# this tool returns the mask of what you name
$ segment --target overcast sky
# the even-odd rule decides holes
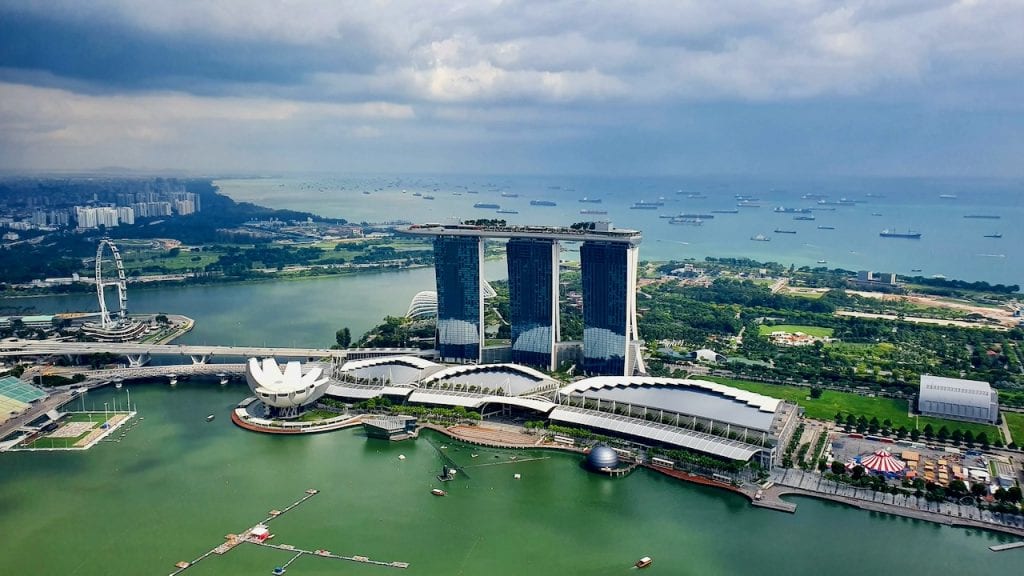
[[[81,169],[114,166],[142,169],[177,169],[203,173],[303,171],[613,174],[922,175],[1024,176],[1024,1],[829,0],[585,1],[189,0],[0,0],[0,169]]]

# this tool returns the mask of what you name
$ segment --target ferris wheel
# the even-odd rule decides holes
[[[117,247],[109,239],[105,238],[100,241],[97,249],[95,261],[95,276],[97,296],[100,309],[100,323],[103,328],[108,328],[125,320],[127,316],[127,302],[126,279],[120,253]],[[112,319],[105,300],[105,287],[113,285],[117,287],[119,306],[116,320]],[[105,282],[102,275],[104,247],[109,247],[116,271],[116,279]]]

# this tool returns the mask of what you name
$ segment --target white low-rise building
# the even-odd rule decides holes
[[[926,375],[921,375],[918,407],[920,414],[965,421],[995,424],[998,417],[998,393],[986,382]]]

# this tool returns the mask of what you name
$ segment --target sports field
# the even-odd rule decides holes
[[[916,426],[923,430],[927,424],[931,424],[936,432],[944,425],[950,431],[959,429],[965,432],[969,430],[975,435],[985,432],[990,440],[1002,437],[994,426],[928,417],[913,417],[909,415],[908,401],[889,398],[864,396],[857,394],[823,389],[821,398],[815,399],[810,398],[810,387],[780,385],[716,377],[700,377],[730,386],[789,401],[797,404],[804,408],[807,417],[819,420],[832,421],[837,413],[862,415],[869,419],[876,417],[881,423],[887,419],[891,421],[894,427],[905,426],[910,431]]]

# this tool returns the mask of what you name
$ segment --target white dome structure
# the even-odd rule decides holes
[[[274,358],[268,358],[261,361],[256,358],[250,358],[246,364],[245,377],[250,388],[267,408],[268,415],[274,415],[280,417],[290,417],[297,416],[300,407],[314,402],[324,394],[329,384],[329,379],[323,375],[321,366],[313,366],[303,375],[301,365],[298,361],[288,362],[282,371]]]
[[[432,318],[437,316],[437,293],[434,291],[421,291],[416,294],[411,301],[406,316],[407,318],[414,319]]]

